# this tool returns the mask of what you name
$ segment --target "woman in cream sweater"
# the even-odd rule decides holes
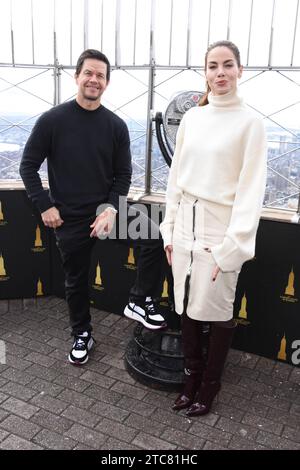
[[[237,90],[237,80],[242,76],[239,49],[230,41],[220,41],[209,46],[205,58],[205,72],[207,84],[207,91],[199,106],[191,109],[185,114],[178,129],[176,146],[169,177],[166,195],[166,213],[161,228],[167,259],[173,270],[176,312],[182,316],[182,337],[185,362],[186,383],[183,391],[177,398],[173,406],[175,410],[187,408],[187,416],[203,415],[209,412],[213,400],[220,388],[221,375],[234,332],[233,305],[238,275],[244,262],[254,256],[256,234],[264,195],[266,174],[266,141],[263,123],[245,105]],[[202,358],[202,321],[211,322],[211,329],[207,361]]]

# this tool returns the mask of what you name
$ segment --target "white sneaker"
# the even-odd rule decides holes
[[[156,311],[156,308],[151,297],[147,297],[145,301],[142,305],[130,301],[124,310],[124,315],[129,318],[137,321],[143,324],[147,328],[153,330],[163,329],[167,327],[167,324],[163,316]]]
[[[75,365],[81,365],[85,364],[88,360],[88,353],[93,346],[95,342],[91,334],[87,332],[82,333],[74,336],[74,342],[71,350],[68,357],[69,362]]]

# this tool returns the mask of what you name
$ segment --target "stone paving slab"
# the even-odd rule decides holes
[[[66,450],[162,450],[166,451],[189,450],[300,450],[300,368],[236,350],[230,350],[223,379],[223,388],[208,415],[196,418],[186,418],[184,412],[173,412],[170,407],[177,393],[154,389],[137,382],[127,373],[123,360],[126,346],[134,328],[134,322],[115,314],[92,309],[92,314],[96,344],[89,362],[79,369],[68,364],[66,357],[71,345],[68,326],[66,301],[53,297],[12,301],[0,301],[0,339],[6,343],[6,362],[0,365],[0,449],[23,450],[59,449]]]

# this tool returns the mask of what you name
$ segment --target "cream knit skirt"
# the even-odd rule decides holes
[[[223,206],[197,198],[189,194],[184,193],[180,202],[176,217],[173,235],[173,245],[172,268],[174,279],[174,290],[176,313],[182,314],[186,304],[186,314],[193,319],[203,321],[226,321],[231,319],[233,315],[233,305],[239,272],[235,271],[229,272],[220,271],[215,281],[212,281],[212,274],[216,264],[211,253],[205,249],[221,243],[223,239],[230,220],[232,208],[227,206]],[[190,272],[188,296],[186,286],[187,276]]]

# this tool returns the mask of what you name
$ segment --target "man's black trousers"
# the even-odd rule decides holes
[[[90,238],[91,229],[90,225],[95,221],[95,215],[79,218],[64,218],[64,223],[55,232],[57,244],[61,257],[65,275],[65,292],[69,310],[72,335],[92,330],[90,313],[89,288],[88,284],[90,263],[92,251],[97,238]],[[161,275],[161,271],[165,257],[162,240],[159,234],[159,227],[144,214],[139,215],[148,228],[148,238],[134,240],[127,237],[120,240],[119,233],[119,216],[116,217],[116,242],[123,243],[129,246],[140,246],[140,253],[138,259],[136,280],[130,291],[130,300],[141,304],[147,296],[154,296],[158,291]],[[128,216],[128,227],[134,216]]]

